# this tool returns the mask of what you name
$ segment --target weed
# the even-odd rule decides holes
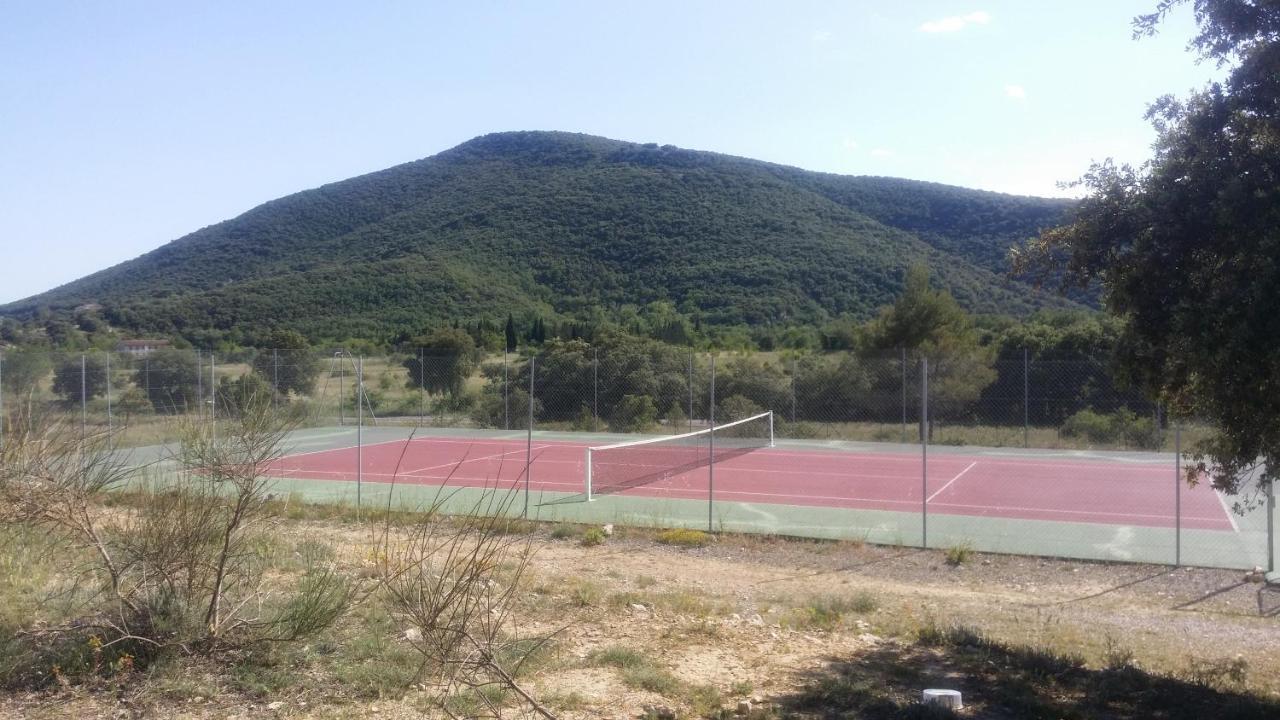
[[[970,560],[974,552],[973,544],[968,541],[962,541],[945,549],[945,560],[948,565],[955,567],[959,566]]]
[[[1233,658],[1225,658],[1202,660],[1194,657],[1189,659],[1187,670],[1185,674],[1187,680],[1192,683],[1203,687],[1220,689],[1243,685],[1247,679],[1248,669],[1248,661],[1242,656],[1237,656]]]
[[[661,531],[656,537],[657,542],[664,544],[682,547],[704,547],[713,541],[713,536],[703,531],[683,528]]]
[[[604,543],[606,537],[603,531],[599,528],[592,527],[586,530],[582,535],[580,541],[580,545],[587,547],[591,547],[600,545]]]
[[[808,628],[824,630],[831,630],[841,625],[845,615],[854,613],[863,614],[875,611],[879,606],[879,600],[869,592],[862,591],[852,596],[823,595],[811,597],[806,604],[794,610],[786,620],[788,625],[795,628]]]
[[[596,585],[588,581],[583,581],[579,580],[572,583],[569,590],[569,595],[571,603],[576,607],[589,607],[598,604],[600,597],[600,590]]]
[[[555,526],[550,533],[550,537],[555,540],[561,540],[573,538],[579,536],[582,531],[578,526],[566,523],[562,523]]]

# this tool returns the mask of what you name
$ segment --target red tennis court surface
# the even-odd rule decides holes
[[[769,448],[746,453],[715,464],[715,500],[720,501],[916,512],[926,491],[929,513],[1157,527],[1175,526],[1175,479],[1169,463],[942,453],[929,455],[927,488],[922,488],[920,455]],[[469,486],[524,486],[527,448],[524,441],[492,439],[418,438],[363,446],[363,478],[366,482]],[[585,444],[559,441],[534,441],[529,485],[532,492],[583,493],[585,484]],[[272,476],[355,482],[357,448],[345,448],[288,456],[270,466]],[[1182,487],[1181,507],[1183,528],[1229,531],[1235,529],[1218,495],[1204,483],[1194,488]],[[705,466],[624,491],[627,496],[706,499],[709,468]]]

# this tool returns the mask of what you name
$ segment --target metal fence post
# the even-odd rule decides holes
[[[599,428],[598,383],[598,348],[593,347],[593,432],[597,432]]]
[[[791,404],[790,420],[792,423],[796,422],[797,392],[797,379],[798,365],[797,358],[793,357],[791,363],[791,381],[790,385],[791,397],[790,396]]]
[[[113,430],[112,401],[111,368],[111,352],[105,352],[105,384],[107,419],[108,431]]]
[[[419,378],[420,401],[419,406],[419,427],[425,423],[425,405],[426,401],[425,382],[425,349],[420,347],[418,352],[419,358],[418,372]]]
[[[4,449],[4,440],[7,427],[7,417],[4,410],[4,402],[3,363],[4,357],[3,352],[0,352],[0,450]]]
[[[504,349],[503,368],[503,400],[504,422],[504,430],[510,430],[509,383],[508,375],[509,369],[509,362],[507,353]]]
[[[203,373],[203,364],[201,351],[195,350],[196,362],[196,390],[197,394],[194,400],[196,407],[198,418],[203,419],[204,415]],[[183,403],[189,402],[184,393]]]
[[[689,354],[688,363],[688,384],[689,398],[688,429],[689,433],[693,431],[694,407],[695,402],[694,393],[694,359],[695,353],[692,349]]]
[[[712,354],[710,360],[710,382],[709,429],[708,436],[709,442],[708,483],[708,533],[714,533],[714,519],[713,515],[714,505],[714,477],[715,427],[715,396],[716,378],[715,355]]]
[[[82,443],[86,437],[87,429],[87,407],[86,376],[86,358],[84,354],[80,355],[80,395],[82,415],[81,421]]]
[[[209,416],[211,437],[216,440],[216,404],[217,400],[216,389],[216,362],[214,354],[211,351],[210,358],[210,389]]]
[[[531,488],[532,436],[534,424],[535,383],[536,363],[536,357],[531,357],[529,367],[528,419],[526,453],[524,512],[523,517],[528,518],[529,501]]]
[[[1174,431],[1175,451],[1175,472],[1174,476],[1175,482],[1175,566],[1181,566],[1181,534],[1182,526],[1181,503],[1181,469],[1180,462],[1181,458],[1180,443],[1180,425],[1175,425]]]
[[[929,440],[928,389],[928,359],[923,357],[922,362],[921,389],[921,437],[922,459],[922,547],[928,548],[927,528],[928,524],[928,492],[927,449]]]
[[[357,363],[356,374],[357,435],[357,517],[359,517],[362,501],[363,455],[363,439],[362,435],[363,427],[364,394],[363,385],[363,356],[359,355]]]
[[[273,365],[273,389],[272,404],[274,408],[278,407],[279,385],[279,366],[278,349],[272,349]]]
[[[904,346],[900,351],[901,355],[901,371],[902,375],[901,390],[901,442],[905,444],[907,441],[907,384],[908,380],[907,365],[907,352]]]
[[[335,353],[334,358],[338,376],[338,402],[339,426],[345,426],[344,407],[344,389],[343,378],[345,373],[345,369],[342,363],[342,350]]]
[[[1024,347],[1023,357],[1024,361],[1023,369],[1024,371],[1024,393],[1023,398],[1024,420],[1024,448],[1029,448],[1029,355],[1028,348]]]
[[[1266,576],[1268,582],[1280,581],[1280,571],[1277,567],[1277,549],[1276,522],[1277,504],[1275,492],[1275,480],[1268,485],[1267,494],[1267,527],[1268,549],[1268,570]]]

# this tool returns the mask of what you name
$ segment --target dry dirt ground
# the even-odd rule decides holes
[[[1206,678],[1203,683],[1280,704],[1280,589],[1242,581],[1242,572],[1069,561],[975,553],[952,565],[943,551],[739,536],[726,536],[699,548],[660,544],[652,531],[620,530],[599,546],[582,546],[575,531],[555,540],[545,525],[535,530],[536,556],[523,582],[519,616],[524,634],[557,633],[549,656],[521,681],[564,718],[637,718],[657,704],[692,718],[752,700],[756,717],[892,717],[878,712],[839,714],[850,687],[829,682],[833,675],[888,662],[910,666],[869,678],[892,687],[880,703],[909,702],[924,687],[965,687],[966,717],[1012,717],[1004,697],[987,696],[970,663],[962,668],[920,642],[933,630],[960,626],[1006,646],[1080,655],[1088,669],[1128,664],[1156,674],[1187,679],[1206,664],[1240,671]],[[0,716],[37,718],[98,717],[249,718],[253,717],[378,718],[421,717],[422,701],[416,689],[352,697],[322,675],[256,692],[193,667],[186,686],[169,674],[112,688],[78,688],[10,695],[0,700]],[[331,542],[348,562],[357,563],[370,534],[356,526],[330,521],[289,522],[286,532]],[[825,691],[831,699],[825,711],[818,699]],[[388,643],[402,642],[388,627]],[[980,662],[995,665],[990,653]]]

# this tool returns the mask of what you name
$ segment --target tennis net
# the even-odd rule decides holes
[[[764,412],[741,420],[683,434],[586,448],[586,495],[613,493],[667,479],[714,462],[721,462],[760,448],[773,446],[773,412]]]

